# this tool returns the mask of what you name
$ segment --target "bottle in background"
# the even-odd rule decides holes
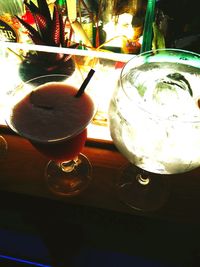
[[[15,15],[22,17],[25,11],[24,5],[22,0],[0,0],[0,41],[15,42],[20,42],[22,41],[23,31],[22,33],[23,30],[20,24],[16,18],[15,19]]]
[[[59,11],[63,16],[67,16],[67,7],[66,0],[56,0],[56,3],[58,7]]]

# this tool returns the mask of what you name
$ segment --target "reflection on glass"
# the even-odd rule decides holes
[[[0,158],[4,157],[7,151],[7,143],[4,137],[0,135]]]
[[[194,54],[186,51],[165,49],[161,50],[146,52],[134,58],[127,63],[121,73],[121,75],[111,101],[109,109],[109,119],[111,135],[113,140],[117,147],[130,162],[133,165],[125,171],[117,187],[120,193],[121,198],[129,205],[137,209],[144,210],[153,209],[158,207],[163,204],[164,199],[164,191],[166,180],[166,175],[187,172],[200,166],[200,92],[199,88],[200,80],[200,55]],[[162,177],[157,174],[163,174]]]

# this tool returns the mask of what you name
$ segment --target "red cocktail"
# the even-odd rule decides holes
[[[9,117],[8,124],[13,130],[29,140],[35,148],[51,160],[48,164],[46,170],[46,175],[48,184],[52,191],[59,194],[72,195],[77,194],[85,188],[91,179],[90,170],[91,166],[86,157],[80,153],[84,146],[87,136],[87,132],[86,128],[94,114],[94,104],[90,96],[85,92],[79,97],[75,97],[77,93],[78,89],[71,85],[67,84],[67,80],[57,82],[58,75],[50,75],[36,78],[26,83],[17,89],[15,95],[16,102],[12,107]]]

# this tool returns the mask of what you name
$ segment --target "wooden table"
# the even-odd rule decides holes
[[[157,211],[146,213],[137,212],[123,204],[119,199],[114,186],[122,168],[129,162],[117,151],[112,143],[97,143],[89,140],[86,145],[83,152],[90,160],[93,167],[93,181],[87,190],[79,195],[74,197],[60,197],[51,193],[46,186],[44,178],[44,169],[47,162],[47,159],[34,149],[28,141],[14,134],[5,127],[2,127],[0,132],[5,138],[8,144],[8,150],[5,156],[0,161],[0,190],[6,192],[11,192],[34,197],[39,197],[45,199],[57,200],[60,202],[98,208],[116,212],[130,214],[179,222],[200,223],[200,168],[194,171],[186,174],[169,176],[168,178],[170,185],[170,195],[166,204]]]
[[[86,191],[75,197],[59,197],[51,193],[46,186],[44,178],[44,168],[48,160],[35,150],[28,141],[12,133],[6,127],[1,127],[0,134],[4,136],[8,144],[8,150],[4,158],[0,159],[0,226],[7,229],[14,228],[18,231],[38,231],[56,260],[68,261],[69,254],[62,256],[58,252],[68,239],[68,249],[71,248],[70,253],[80,242],[80,234],[72,235],[77,226],[79,232],[84,232],[84,246],[101,251],[111,251],[115,253],[137,257],[150,260],[176,264],[171,266],[189,267],[200,266],[200,249],[199,245],[200,235],[199,225],[200,221],[200,169],[187,174],[170,177],[171,193],[167,202],[161,209],[153,212],[143,213],[137,212],[120,202],[114,186],[122,168],[127,164],[127,160],[116,150],[112,143],[97,143],[89,139],[83,151],[90,160],[93,167],[93,181]],[[69,227],[73,231],[69,234]]]

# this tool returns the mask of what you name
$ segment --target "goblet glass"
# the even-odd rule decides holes
[[[92,119],[95,112],[94,103],[88,92],[85,92],[77,98],[78,89],[68,82],[67,76],[61,75],[47,75],[38,77],[20,85],[14,90],[12,98],[13,100],[6,119],[8,126],[17,133],[29,140],[34,147],[40,152],[49,158],[50,160],[45,169],[45,175],[49,189],[53,192],[60,195],[72,196],[77,194],[84,190],[89,184],[91,180],[91,165],[86,156],[80,153],[84,146],[87,136],[87,126]]]
[[[120,178],[116,185],[120,199],[133,208],[142,211],[149,211],[160,208],[163,205],[167,198],[169,190],[167,179],[172,174],[182,173],[187,172],[200,166],[200,55],[188,51],[169,49],[163,49],[159,50],[146,52],[134,57],[128,62],[127,62],[122,70],[111,100],[109,108],[109,124],[111,136],[115,145],[118,149],[129,161],[130,165],[124,169]]]

